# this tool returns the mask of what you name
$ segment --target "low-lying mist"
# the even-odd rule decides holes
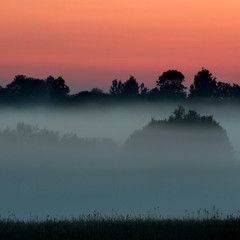
[[[214,204],[226,214],[237,211],[240,198],[238,188],[240,181],[239,168],[239,155],[238,151],[240,135],[238,124],[240,116],[237,108],[215,108],[200,106],[193,109],[202,115],[213,115],[212,122],[207,126],[201,123],[196,125],[189,121],[185,126],[177,124],[168,125],[169,116],[176,117],[176,107],[171,104],[151,105],[95,109],[91,108],[73,109],[69,110],[39,109],[2,110],[0,120],[0,149],[1,153],[0,168],[0,196],[3,215],[7,215],[9,211],[21,217],[29,217],[30,213],[42,217],[49,215],[60,216],[78,215],[82,213],[90,213],[96,210],[110,215],[113,209],[121,214],[134,213],[144,213],[157,207],[163,216],[180,216],[184,215],[185,210],[194,211],[201,207],[211,209]],[[190,121],[194,116],[186,110],[186,118]]]

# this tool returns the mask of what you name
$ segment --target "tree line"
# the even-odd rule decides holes
[[[38,79],[21,75],[16,75],[12,82],[3,87],[0,86],[0,103],[5,104],[10,103],[14,104],[21,103],[39,103],[43,104],[50,103],[79,103],[87,101],[93,101],[102,100],[107,101],[136,99],[137,100],[172,100],[174,101],[206,99],[218,102],[233,100],[240,100],[240,86],[237,84],[233,84],[217,81],[210,71],[204,68],[195,75],[193,83],[190,85],[189,92],[187,92],[187,88],[184,84],[185,80],[185,76],[180,71],[174,70],[168,70],[161,75],[156,82],[156,86],[152,89],[147,88],[144,83],[139,84],[134,76],[130,76],[129,79],[124,82],[120,80],[116,79],[113,80],[108,93],[98,88],[94,88],[90,91],[83,91],[71,95],[70,90],[65,81],[62,77],[55,78],[50,76],[45,79]]]

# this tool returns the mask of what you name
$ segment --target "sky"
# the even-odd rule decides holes
[[[187,87],[193,82],[194,75],[204,67],[210,70],[219,81],[240,83],[240,0],[124,0],[118,1],[106,0],[0,0],[0,85],[4,86],[12,80],[15,75],[22,74],[38,78],[45,78],[50,75],[57,76],[63,76],[73,93],[97,87],[108,90],[112,80],[116,78],[125,81],[133,74],[139,83],[143,82],[150,88],[155,87],[155,82],[164,71],[171,69],[177,69],[185,75]]]

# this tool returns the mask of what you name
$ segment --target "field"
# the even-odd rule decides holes
[[[8,218],[2,218],[0,221],[0,240],[13,240],[17,239],[32,240],[44,240],[48,239],[55,240],[61,239],[112,240],[131,240],[140,239],[154,240],[158,239],[169,240],[184,240],[191,239],[198,240],[240,239],[240,217],[226,216],[224,219],[219,216],[217,211],[213,214],[207,211],[204,218],[190,216],[180,219],[168,219],[152,218],[144,216],[133,217],[129,216],[122,217],[124,216],[103,217],[95,213],[88,215],[70,219],[56,219],[48,217],[44,220],[38,220],[37,218],[29,220],[18,220],[12,216]]]

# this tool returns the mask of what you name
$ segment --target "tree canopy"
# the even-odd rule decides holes
[[[183,74],[180,72],[176,70],[168,70],[162,74],[156,82],[161,94],[168,98],[184,98],[186,97],[186,93],[185,91],[186,87],[183,84],[185,78]]]
[[[217,90],[217,82],[215,76],[214,78],[208,69],[202,68],[202,70],[200,71],[195,75],[193,84],[191,84],[190,88],[190,92],[189,97],[206,97],[211,98],[215,96],[216,96]]]
[[[0,104],[47,104],[56,103],[76,104],[83,102],[109,103],[113,102],[124,101],[144,100],[145,101],[167,101],[171,100],[176,101],[181,104],[186,100],[190,102],[193,101],[206,100],[211,103],[216,103],[230,101],[240,101],[240,86],[234,82],[233,84],[217,81],[216,79],[209,70],[203,68],[195,75],[193,83],[190,86],[190,91],[188,95],[187,94],[184,75],[179,70],[169,70],[162,73],[156,82],[156,86],[150,89],[143,83],[139,83],[134,76],[131,75],[126,81],[115,79],[113,80],[108,93],[106,93],[97,87],[92,88],[90,91],[83,91],[70,95],[70,90],[64,79],[60,76],[55,78],[51,75],[45,79],[40,79],[24,76],[26,75],[18,75],[5,87],[0,87]]]
[[[181,162],[188,161],[201,164],[201,163],[224,162],[234,161],[233,149],[229,140],[225,129],[211,116],[205,116],[200,114],[193,110],[186,111],[182,106],[179,106],[167,119],[159,120],[152,119],[147,125],[140,130],[133,132],[125,143],[125,149],[133,153],[137,152],[150,159],[154,158],[167,163],[171,162],[175,164]]]
[[[222,127],[217,121],[213,119],[213,116],[202,116],[194,110],[190,110],[186,111],[184,107],[180,105],[173,112],[169,117],[168,119],[162,120],[156,120],[152,119],[150,123],[145,127],[151,129],[149,128],[164,127],[171,127],[174,125],[178,127],[193,127],[202,128],[202,127],[214,129],[221,131],[225,131]]]

